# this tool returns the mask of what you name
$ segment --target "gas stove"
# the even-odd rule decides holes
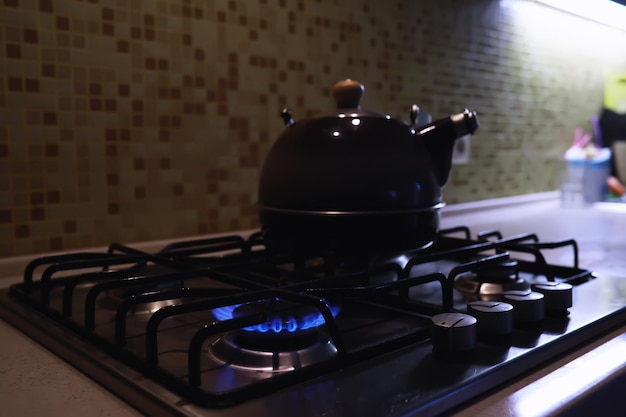
[[[343,259],[333,255],[310,257],[275,256],[266,249],[260,234],[179,241],[151,254],[125,245],[113,244],[104,252],[79,252],[38,258],[27,264],[23,281],[0,293],[0,316],[145,413],[196,416],[253,414],[260,416],[277,414],[390,416],[399,415],[437,415],[449,413],[466,402],[559,357],[615,327],[626,319],[620,277],[597,275],[579,266],[576,240],[542,242],[535,233],[506,237],[497,231],[486,231],[473,235],[467,226],[441,230],[433,247],[412,252],[382,254],[376,257]],[[570,263],[565,265],[550,263],[544,253],[555,250],[569,252]]]

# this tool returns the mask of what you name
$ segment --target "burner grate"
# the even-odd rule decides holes
[[[104,253],[79,253],[41,258],[32,261],[26,269],[23,283],[10,287],[12,296],[50,318],[108,354],[191,401],[210,407],[222,407],[244,401],[408,347],[428,344],[431,328],[430,317],[445,311],[464,311],[464,304],[453,283],[466,274],[488,270],[511,260],[514,254],[530,255],[531,260],[513,259],[524,279],[564,282],[579,284],[593,278],[590,272],[578,268],[577,245],[572,241],[541,243],[534,234],[504,238],[497,232],[480,233],[477,240],[471,240],[469,228],[461,227],[442,231],[434,246],[410,253],[379,255],[375,258],[358,261],[319,257],[308,259],[273,256],[264,249],[260,233],[244,239],[239,236],[176,242],[153,255],[115,243]],[[253,339],[247,338],[241,347],[236,344],[248,327],[271,323],[286,303],[316,312],[321,318],[314,335],[288,341],[294,348],[271,351],[263,343],[255,348]],[[570,247],[573,252],[573,266],[550,265],[542,254],[543,250]],[[218,308],[232,308],[257,302],[263,308],[245,309],[226,319],[215,313]],[[248,364],[260,357],[260,365]]]

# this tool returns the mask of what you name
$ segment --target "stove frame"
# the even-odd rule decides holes
[[[201,415],[206,409],[227,407],[288,389],[295,384],[306,382],[325,375],[330,378],[340,370],[410,349],[429,352],[427,327],[419,327],[399,337],[353,346],[346,342],[325,298],[332,294],[402,310],[423,324],[436,312],[458,310],[454,298],[453,281],[461,274],[486,268],[509,259],[512,252],[530,255],[531,261],[518,259],[521,271],[577,286],[597,280],[591,272],[578,268],[578,250],[575,240],[542,243],[533,233],[504,239],[496,230],[480,233],[477,240],[471,240],[468,227],[442,230],[434,247],[427,251],[408,254],[405,265],[375,259],[373,269],[336,273],[341,266],[331,260],[307,266],[307,259],[273,259],[272,264],[290,264],[294,270],[283,271],[280,277],[268,275],[266,256],[259,233],[246,240],[238,236],[175,243],[154,254],[144,253],[122,245],[113,244],[105,254],[79,253],[40,258],[32,261],[26,269],[23,283],[15,285],[0,295],[0,315],[125,399],[133,392],[129,401],[144,411],[167,410],[174,415]],[[190,364],[187,382],[159,367],[159,328],[163,321],[178,314],[235,303],[279,298],[300,302],[319,310],[325,321],[325,330],[338,352],[333,358],[292,372],[276,373],[271,377],[230,392],[212,393],[202,389],[202,373],[192,371],[201,362],[207,341],[226,331],[237,329],[267,320],[268,313],[208,324],[195,334],[187,356]],[[141,279],[142,283],[156,284],[180,280],[182,273],[185,280],[209,279],[226,284],[226,288],[202,288],[166,290],[167,295],[178,299],[188,297],[202,300],[161,309],[147,327],[145,357],[141,357],[126,348],[126,318],[130,310],[147,301],[162,301],[162,293],[149,292],[121,303],[115,319],[114,332],[108,340],[96,331],[96,306],[103,293],[120,288],[118,283],[107,278],[126,275],[125,285],[136,285],[138,277],[134,275],[150,265],[156,265],[159,273]],[[607,311],[574,329],[538,344],[540,353],[520,352],[504,362],[508,370],[520,374],[524,369],[560,355],[575,346],[601,334],[619,323],[625,314],[622,307]],[[458,405],[475,394],[492,388],[512,377],[486,370],[464,387],[453,384],[434,398],[412,401],[414,410],[443,410]],[[414,276],[411,271],[416,266],[449,259],[464,259],[477,253],[482,256],[465,262],[458,261],[447,273],[436,272]],[[85,282],[104,281],[92,286],[86,294],[83,324],[76,322],[72,293]],[[542,250],[572,247],[572,266],[551,265],[542,254]],[[435,302],[425,303],[411,298],[411,291],[422,285],[437,286],[440,290]],[[395,279],[373,284],[370,278],[393,273]],[[63,297],[51,302],[51,295],[63,287]],[[444,401],[450,390],[456,392],[456,400]],[[43,267],[39,281],[35,280],[35,271]],[[252,279],[241,273],[242,263]],[[91,270],[72,277],[73,271],[87,270]],[[127,266],[120,271],[111,269],[116,266]]]

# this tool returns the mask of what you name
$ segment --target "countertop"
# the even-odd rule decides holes
[[[498,229],[506,236],[530,232],[536,233],[542,240],[576,239],[580,249],[580,266],[597,272],[617,273],[621,271],[626,275],[626,204],[604,203],[574,208],[562,208],[557,192],[537,194],[446,206],[442,212],[442,228],[464,225],[470,227],[473,233],[483,230]],[[0,400],[4,415],[39,416],[80,416],[87,415],[127,417],[142,415],[131,407],[0,319]],[[585,347],[559,360],[476,401],[457,413],[456,416],[526,416],[551,415],[555,407],[577,398],[577,393],[610,377],[620,374],[626,366],[626,325]],[[0,288],[4,288],[19,280],[24,266],[33,256],[0,259]],[[550,262],[571,262],[571,253],[556,253],[547,254]],[[145,242],[134,246],[147,250],[159,248],[163,242]]]

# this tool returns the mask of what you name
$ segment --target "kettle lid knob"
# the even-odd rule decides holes
[[[350,79],[345,79],[347,80],[340,81],[335,84],[332,89],[332,93],[338,109],[360,109],[360,101],[365,89],[364,85],[357,81]]]

